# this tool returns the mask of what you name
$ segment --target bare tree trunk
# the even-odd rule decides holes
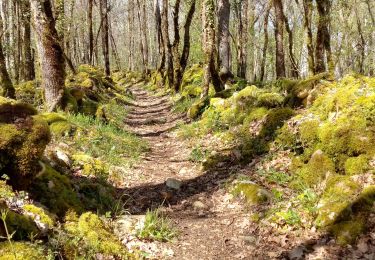
[[[173,55],[173,62],[174,74],[173,87],[176,92],[178,92],[179,91],[180,83],[181,72],[180,55],[179,49],[180,45],[179,23],[180,0],[176,0],[173,13],[173,23],[174,35],[174,39],[172,47]]]
[[[64,75],[65,75],[63,63],[64,59],[63,56],[63,52],[59,43],[58,36],[55,26],[55,19],[54,21],[50,0],[31,0],[31,5],[33,13],[37,40],[37,44],[41,66],[43,84],[48,111],[52,111],[61,105],[61,100],[63,96],[64,88]]]
[[[282,2],[281,0],[274,0],[274,4],[276,21],[275,28],[276,50],[276,77],[279,78],[284,78],[286,77],[285,66],[285,61],[284,44],[283,46],[284,38],[284,18]]]
[[[102,22],[102,28],[101,32],[102,40],[102,50],[104,61],[105,72],[106,76],[110,76],[110,68],[109,47],[109,35],[108,14],[108,4],[107,0],[100,0],[100,14]]]
[[[330,0],[317,0],[317,7],[319,16],[316,41],[315,58],[315,73],[320,73],[326,71],[325,58],[326,53],[327,62],[329,67],[329,72],[333,72],[334,69],[333,66],[330,42],[329,23],[330,25],[330,13],[331,5]]]
[[[184,44],[182,52],[180,61],[182,73],[185,71],[190,53],[190,29],[195,11],[196,9],[196,0],[193,0],[190,6],[186,19],[184,27]]]
[[[229,77],[231,73],[230,64],[231,54],[229,38],[230,36],[229,28],[230,24],[229,20],[230,18],[230,10],[231,6],[229,0],[219,0],[218,3],[218,65],[220,69],[220,77],[224,82]]]

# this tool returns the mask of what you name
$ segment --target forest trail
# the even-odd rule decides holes
[[[233,170],[225,164],[211,172],[202,172],[200,165],[195,164],[189,160],[190,150],[171,130],[186,119],[182,116],[172,113],[170,100],[165,97],[157,97],[146,91],[138,84],[130,88],[135,100],[125,121],[128,126],[128,130],[146,139],[150,146],[150,150],[132,172],[133,179],[129,181],[128,186],[129,203],[127,207],[131,214],[143,214],[149,209],[159,208],[172,222],[179,232],[178,241],[162,244],[158,244],[160,253],[155,257],[182,259],[242,259],[255,255],[255,237],[249,233],[249,215],[238,205],[230,201],[230,197],[224,188],[225,184]],[[173,185],[182,186],[172,188]]]

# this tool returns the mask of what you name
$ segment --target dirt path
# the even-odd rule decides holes
[[[165,254],[162,258],[187,259],[234,259],[249,258],[255,248],[253,243],[256,238],[246,233],[249,228],[249,217],[247,213],[243,212],[242,207],[233,203],[229,203],[230,197],[223,188],[232,170],[226,166],[211,172],[202,172],[201,167],[189,161],[190,151],[186,144],[179,140],[171,130],[179,123],[183,123],[184,117],[171,113],[171,104],[166,97],[154,97],[139,86],[135,86],[130,89],[135,97],[135,101],[126,120],[128,130],[146,139],[151,149],[145,156],[140,164],[135,166],[132,175],[137,177],[129,182],[128,193],[131,199],[128,205],[132,214],[142,214],[148,209],[157,208],[164,203],[163,210],[176,226],[180,233],[178,239],[172,243],[160,244],[164,251],[170,252],[168,258]],[[165,182],[169,179],[181,185],[180,189],[169,188]]]
[[[128,202],[125,206],[133,216],[144,215],[147,210],[159,208],[169,217],[180,233],[177,240],[169,243],[147,242],[138,241],[143,246],[135,246],[150,253],[149,258],[156,259],[186,259],[190,260],[225,259],[375,259],[375,254],[371,254],[375,247],[371,242],[375,237],[374,233],[370,231],[359,239],[356,246],[344,248],[338,246],[330,237],[311,230],[281,230],[271,225],[264,226],[251,221],[251,210],[233,198],[228,191],[227,186],[237,174],[248,175],[254,174],[252,165],[242,167],[228,163],[222,163],[217,167],[208,171],[203,171],[200,166],[190,161],[189,157],[191,150],[187,143],[178,138],[172,130],[179,124],[184,122],[185,118],[181,115],[177,115],[171,112],[171,104],[168,97],[157,97],[142,89],[141,85],[135,85],[129,89],[134,94],[135,100],[130,107],[130,112],[125,121],[128,126],[128,130],[145,139],[149,144],[150,150],[142,159],[140,163],[134,166],[122,191],[129,196]],[[126,238],[124,243],[129,247],[135,238]],[[365,249],[371,253],[361,252]]]

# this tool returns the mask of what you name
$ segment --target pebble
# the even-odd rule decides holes
[[[195,201],[193,204],[193,206],[194,208],[199,210],[206,209],[207,207],[205,204],[200,201]]]
[[[176,179],[170,178],[169,177],[166,181],[166,186],[169,188],[176,190],[180,190],[182,185],[182,181]]]

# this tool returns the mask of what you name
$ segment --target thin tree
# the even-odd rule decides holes
[[[108,4],[107,0],[100,0],[100,13],[102,24],[101,32],[102,46],[102,51],[104,62],[105,72],[106,76],[110,76],[110,67],[109,46],[109,34],[108,13]]]

